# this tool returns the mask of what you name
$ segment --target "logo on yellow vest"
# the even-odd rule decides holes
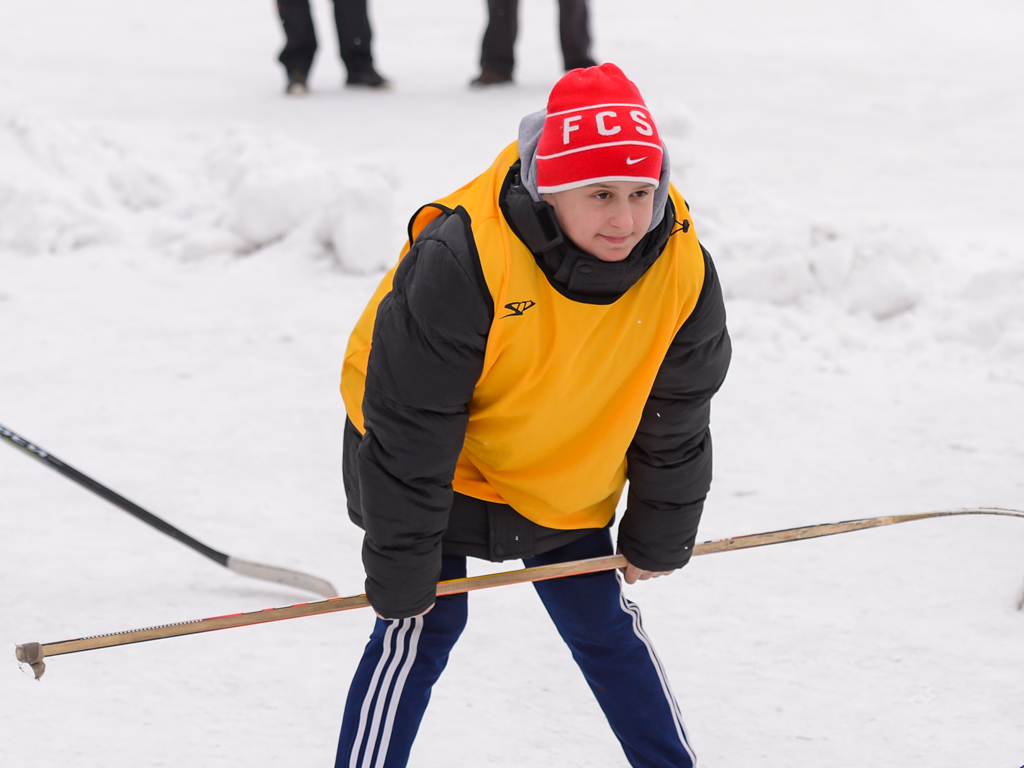
[[[505,305],[506,309],[510,310],[509,314],[502,316],[503,318],[523,315],[525,311],[535,306],[535,302],[531,300],[514,302]]]

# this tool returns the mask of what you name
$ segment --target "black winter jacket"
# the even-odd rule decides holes
[[[421,232],[395,274],[392,291],[380,302],[375,322],[363,400],[364,436],[350,422],[346,425],[344,475],[350,517],[365,530],[363,550],[367,594],[377,612],[391,619],[420,614],[432,604],[443,553],[469,555],[492,560],[531,557],[592,532],[544,529],[504,505],[480,501],[453,492],[452,481],[468,423],[468,404],[481,371],[494,310],[465,211],[461,209],[436,218]],[[724,380],[731,354],[721,288],[710,256],[705,249],[705,281],[696,306],[675,337],[656,378],[627,457],[628,505],[618,529],[618,547],[631,563],[646,570],[665,571],[683,567],[690,557],[711,475],[710,400]],[[659,257],[672,233],[689,227],[688,211],[679,216],[669,200],[663,219],[622,262],[604,262],[577,249],[561,232],[550,205],[535,202],[520,182],[518,162],[509,171],[500,196],[501,209],[514,234],[528,247],[551,284],[572,301],[610,304],[630,289]]]

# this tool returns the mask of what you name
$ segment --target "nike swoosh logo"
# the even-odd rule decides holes
[[[627,157],[626,162],[627,165],[633,165],[638,163],[646,159],[646,156],[634,160],[634,159]]]

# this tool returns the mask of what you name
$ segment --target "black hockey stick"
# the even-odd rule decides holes
[[[330,598],[337,594],[333,586],[326,580],[301,572],[240,559],[219,551],[199,541],[108,488],[66,464],[54,456],[0,424],[0,437],[29,455],[149,525],[189,547],[222,566],[242,575],[295,587]]]

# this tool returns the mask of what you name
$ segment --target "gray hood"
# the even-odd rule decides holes
[[[535,202],[541,202],[541,197],[537,189],[536,151],[546,117],[546,108],[522,118],[519,126],[518,143],[519,156],[522,164],[520,173],[523,184]],[[653,217],[648,232],[652,231],[661,221],[669,194],[670,164],[667,149],[662,141],[663,155],[659,184],[654,193]]]

